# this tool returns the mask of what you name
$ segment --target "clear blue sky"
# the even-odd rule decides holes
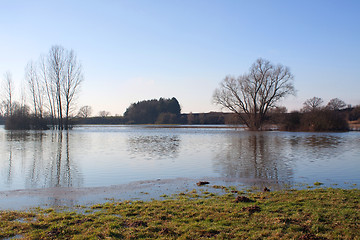
[[[290,67],[291,71],[295,76],[296,97],[288,97],[281,104],[291,110],[301,108],[304,101],[314,96],[322,97],[325,102],[336,97],[352,105],[360,104],[360,0],[335,1],[329,0],[275,1],[185,0],[144,0],[52,1],[32,1],[0,0],[0,74],[1,78],[6,71],[10,71],[17,86],[16,95],[20,97],[21,85],[24,80],[24,69],[28,61],[38,59],[41,54],[47,54],[51,46],[57,44],[75,51],[82,64],[85,77],[78,100],[77,106],[92,105],[95,115],[101,110],[107,110],[114,114],[122,114],[131,103],[141,100],[163,97],[176,97],[182,105],[183,112],[204,112],[220,110],[220,107],[212,104],[212,95],[214,90],[226,75],[239,75],[245,73],[256,59],[261,57]]]

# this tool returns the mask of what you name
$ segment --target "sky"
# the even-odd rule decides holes
[[[227,75],[239,76],[247,72],[256,59],[263,58],[277,64],[288,66],[294,76],[294,84],[297,91],[296,96],[289,96],[278,104],[290,110],[300,110],[304,101],[315,96],[323,98],[325,103],[334,98],[340,98],[348,104],[360,105],[360,1],[356,0],[337,1],[329,0],[303,0],[299,1],[279,0],[190,0],[90,0],[36,1],[0,0],[0,77],[2,81],[5,72],[11,72],[16,88],[15,93],[18,99],[25,90],[25,67],[30,60],[37,61],[41,55],[46,55],[52,46],[60,45],[67,49],[73,49],[82,65],[84,77],[76,104],[78,108],[85,105],[92,106],[94,116],[100,111],[108,111],[113,115],[117,114],[122,115],[130,104],[141,100],[176,97],[180,103],[183,113],[221,111],[221,107],[213,104],[212,99],[213,92]]]

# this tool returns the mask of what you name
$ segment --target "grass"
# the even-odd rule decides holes
[[[244,196],[246,193],[224,188],[228,193],[219,195],[206,191],[194,190],[174,196],[164,196],[165,200],[109,202],[88,207],[80,207],[75,212],[63,211],[59,212],[52,209],[37,209],[30,211],[0,211],[0,238],[18,237],[28,239],[164,239],[206,239],[210,238],[225,239],[360,239],[360,190],[356,189],[347,190],[337,189],[291,190],[264,193],[260,192],[247,193],[246,197],[252,201],[245,202],[234,200],[238,194]]]

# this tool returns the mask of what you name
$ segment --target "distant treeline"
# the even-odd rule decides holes
[[[123,116],[119,116],[115,117],[111,116],[97,117],[80,118],[74,119],[73,123],[78,124],[234,124],[238,122],[236,115],[232,113],[224,113],[218,112],[181,114],[181,108],[177,99],[173,97],[170,99],[161,98],[158,100],[156,99],[140,101],[132,104],[128,107]]]
[[[207,113],[192,113],[175,115],[170,113],[160,113],[156,121],[154,122],[148,122],[142,121],[140,124],[186,124],[204,125],[223,124],[241,124],[237,118],[236,114],[232,113],[214,112]],[[139,124],[134,122],[133,120],[126,117],[120,116],[108,116],[106,117],[97,117],[81,118],[77,118],[73,120],[73,124]]]
[[[140,101],[132,104],[127,108],[123,116],[103,116],[89,117],[85,114],[70,118],[69,125],[86,124],[184,124],[205,125],[228,124],[244,124],[241,120],[240,114],[219,112],[199,113],[181,113],[181,108],[177,99],[173,97],[168,99],[164,98]],[[300,111],[287,112],[286,108],[282,107],[273,109],[267,113],[263,130],[275,127],[281,130],[290,131],[345,131],[349,130],[349,120],[360,124],[360,106],[343,108],[344,109],[334,109],[327,107],[304,108]],[[28,107],[14,104],[13,111],[11,116],[0,116],[0,124],[5,124],[6,129],[48,129],[52,122],[51,116],[45,115],[40,118],[31,113]]]
[[[169,124],[178,122],[179,117],[181,112],[181,108],[179,103],[177,99],[173,97],[174,98],[168,99],[161,98],[158,100],[154,99],[150,100],[146,100],[131,104],[126,110],[124,114],[124,118],[127,119],[127,123],[132,124],[146,124],[165,123],[169,123]]]
[[[360,119],[360,106],[355,107],[351,107],[341,110],[320,109],[306,112],[294,111],[290,113],[275,110],[268,113],[265,123],[265,128],[274,125],[281,130],[290,131],[345,131],[349,130],[348,121],[356,121]],[[183,114],[165,113],[158,113],[156,121],[154,121],[155,117],[152,116],[152,122],[141,121],[141,124],[184,124],[205,125],[228,124],[243,124],[237,114],[233,113],[215,112],[210,112],[208,113],[187,113]],[[128,116],[88,117],[90,118],[75,118],[73,124],[134,124],[139,123]]]
[[[310,112],[302,112],[294,111],[294,112],[271,116],[270,121],[279,125],[280,130],[291,131],[308,131],[312,132],[333,131],[348,131],[349,129],[348,119],[349,115],[349,110],[327,110],[323,109],[325,110],[321,110]]]

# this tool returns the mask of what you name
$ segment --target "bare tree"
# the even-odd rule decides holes
[[[1,103],[0,101],[0,116],[2,117],[6,115],[6,101],[2,101]]]
[[[27,64],[25,72],[25,77],[28,83],[30,92],[31,93],[35,117],[39,117],[42,118],[43,116],[43,101],[44,103],[43,96],[44,92],[43,85],[40,81],[38,74],[37,67],[35,63],[31,61]]]
[[[63,129],[63,113],[62,90],[62,85],[65,80],[65,68],[66,62],[65,51],[63,47],[59,46],[54,46],[50,49],[48,57],[48,71],[50,79],[55,86],[56,106],[57,106],[56,110],[58,118],[58,127],[59,129]]]
[[[57,124],[59,129],[69,129],[69,120],[71,112],[73,108],[73,104],[76,98],[80,85],[83,80],[82,69],[81,65],[77,60],[76,56],[73,50],[68,51],[61,46],[53,46],[50,50],[46,60],[42,59],[40,64],[41,68],[41,75],[48,100],[50,112],[53,119],[57,119],[58,123]]]
[[[275,104],[281,99],[290,94],[295,94],[295,91],[293,83],[293,76],[288,68],[281,65],[275,66],[268,61],[260,58],[254,63],[250,69],[250,73],[237,77],[227,76],[220,84],[219,88],[215,90],[213,97],[214,103],[218,104],[228,109],[237,114],[250,130],[260,130],[263,124],[268,110],[276,106]]]
[[[343,100],[336,98],[334,98],[330,100],[327,105],[326,108],[330,110],[339,110],[344,109],[347,105]]]
[[[101,117],[108,117],[110,114],[110,112],[103,110],[104,111],[101,111],[97,114]]]
[[[82,69],[81,65],[77,60],[76,56],[73,50],[72,50],[66,54],[66,63],[65,67],[66,71],[65,80],[62,85],[62,88],[65,101],[65,128],[67,129],[69,126],[69,114],[71,110],[72,105],[71,105],[79,89],[80,84],[83,80]]]
[[[49,111],[51,119],[52,124],[53,128],[55,126],[56,112],[56,94],[55,87],[54,83],[50,80],[48,68],[48,64],[47,59],[43,56],[41,56],[39,60],[40,75],[41,81],[42,82],[44,86],[44,90],[46,94],[48,104],[46,105]]]
[[[92,110],[91,106],[84,106],[80,108],[78,113],[77,116],[81,118],[87,118],[92,114]]]
[[[310,99],[308,99],[302,104],[304,105],[301,111],[308,112],[319,110],[321,109],[321,105],[323,104],[323,99],[318,97],[314,97]]]
[[[12,116],[13,108],[13,100],[14,88],[14,84],[12,78],[12,76],[10,72],[6,72],[4,75],[4,86],[5,94],[6,112],[5,114],[7,117]]]

